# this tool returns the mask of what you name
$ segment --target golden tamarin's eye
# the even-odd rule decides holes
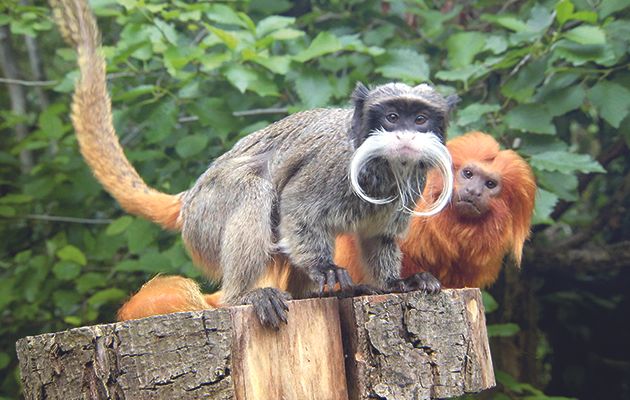
[[[473,172],[469,169],[463,169],[462,172],[462,176],[468,179],[472,178],[473,174]]]
[[[497,185],[497,183],[496,182],[492,180],[487,180],[489,181],[486,181],[485,185],[488,189],[492,189],[496,187]]]

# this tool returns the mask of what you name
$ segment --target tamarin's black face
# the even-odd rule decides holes
[[[453,97],[445,98],[425,83],[414,87],[399,83],[390,83],[371,90],[359,83],[352,96],[355,105],[349,137],[355,149],[350,168],[350,178],[354,190],[362,199],[375,204],[387,203],[394,198],[378,199],[368,196],[359,185],[358,177],[371,161],[377,159],[386,160],[395,180],[404,208],[411,210],[415,208],[413,203],[421,194],[428,168],[437,168],[444,177],[445,187],[438,201],[426,212],[418,215],[431,215],[443,208],[450,198],[452,187],[452,170],[450,156],[444,144],[448,112],[456,101]]]
[[[398,131],[416,131],[422,133],[431,132],[437,136],[443,144],[444,142],[445,119],[443,113],[421,101],[413,99],[395,99],[372,105],[368,111],[367,133],[382,130],[389,132]]]

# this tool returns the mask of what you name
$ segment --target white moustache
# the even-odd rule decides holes
[[[380,130],[372,133],[356,150],[351,161],[349,175],[352,187],[356,194],[364,200],[373,204],[387,204],[400,197],[403,209],[417,216],[431,216],[437,214],[449,203],[453,189],[452,159],[449,152],[433,132],[422,133],[411,131],[403,131],[389,132]],[[383,158],[388,160],[395,178],[399,196],[383,199],[378,199],[368,196],[360,186],[358,181],[359,173],[367,163],[376,158]],[[437,200],[424,211],[415,211],[415,200],[418,198],[422,199],[422,191],[428,170],[435,167],[443,177],[443,189]],[[419,173],[411,174],[402,166],[409,162],[414,166],[421,162],[428,167]],[[413,183],[411,177],[416,178]]]

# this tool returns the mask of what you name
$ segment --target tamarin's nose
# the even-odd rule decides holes
[[[481,191],[474,187],[467,186],[466,189],[466,193],[470,195],[478,197],[481,195]]]

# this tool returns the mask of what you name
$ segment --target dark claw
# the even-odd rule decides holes
[[[327,292],[330,294],[334,293],[336,284],[339,283],[342,291],[346,291],[352,287],[352,281],[348,273],[345,269],[331,263],[329,264],[323,264],[310,268],[308,272],[311,278],[318,286],[319,291],[318,292],[319,298],[326,294],[325,287],[327,287]]]
[[[441,289],[441,285],[437,278],[428,272],[419,272],[404,279],[400,279],[393,281],[388,285],[388,289],[392,292],[407,292],[417,290],[423,291],[432,294],[438,293]]]
[[[251,291],[244,295],[239,303],[243,305],[252,305],[255,313],[263,326],[279,330],[280,322],[287,323],[287,318],[288,304],[285,302],[291,298],[289,294],[274,288],[259,288]]]
[[[347,270],[345,269],[341,269],[341,268],[337,270],[337,278],[339,282],[342,291],[348,291],[352,289],[353,284],[349,274]]]
[[[337,282],[336,275],[336,271],[333,269],[329,269],[327,272],[327,282],[328,290],[329,292],[333,292],[335,285]]]

